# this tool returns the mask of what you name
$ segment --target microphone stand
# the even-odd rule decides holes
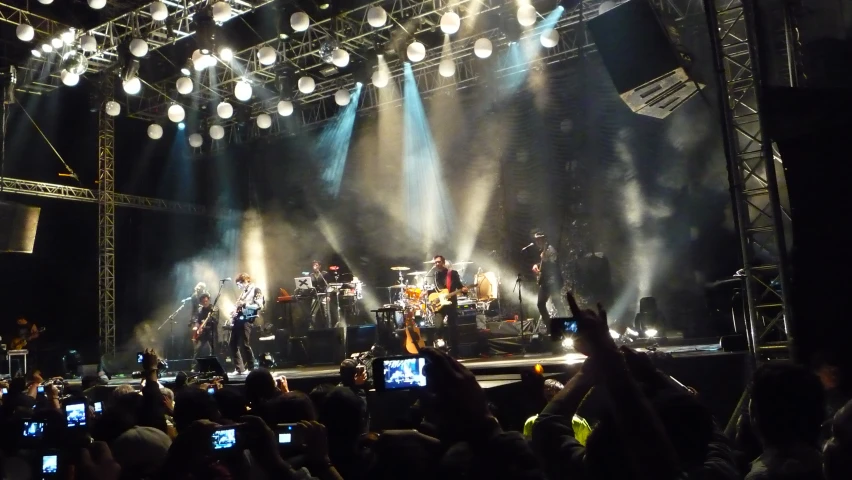
[[[212,331],[213,340],[211,346],[211,356],[217,356],[217,347],[219,347],[219,320],[217,317],[216,325],[216,329]],[[211,313],[211,318],[216,312],[216,307],[226,280],[220,280],[220,286],[215,299],[213,303]]]
[[[160,331],[167,323],[171,322],[169,356],[174,355],[174,324],[176,323],[174,320],[177,315],[185,306],[186,301],[184,301],[158,328],[157,331]]]
[[[522,302],[522,282],[523,274],[518,272],[513,292],[517,288],[519,303],[519,315],[521,338],[521,345],[522,349],[521,354],[524,355],[526,354],[525,330],[524,325],[525,320],[523,303]]]

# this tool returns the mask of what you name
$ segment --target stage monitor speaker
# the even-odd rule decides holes
[[[359,353],[369,351],[376,342],[376,325],[363,325],[359,326],[348,326],[346,332],[346,354]]]
[[[0,252],[32,253],[34,245],[40,212],[40,208],[28,206],[16,203],[0,201],[0,237]]]
[[[199,357],[195,359],[198,372],[203,373],[213,373],[218,376],[225,376],[226,373],[224,368],[217,357],[213,356],[207,357]]]
[[[307,335],[308,341],[308,356],[310,364],[339,364],[344,358],[343,331],[339,328],[331,328],[327,329],[310,330]]]
[[[648,0],[630,0],[588,21],[587,25],[592,34],[598,51],[622,100],[636,113],[660,119],[665,118],[705,86],[692,81],[681,64],[689,61],[688,56],[677,54],[656,13]]]

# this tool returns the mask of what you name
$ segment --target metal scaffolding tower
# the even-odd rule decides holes
[[[778,356],[788,355],[792,339],[791,325],[793,320],[789,299],[788,257],[783,222],[786,212],[781,208],[775,162],[782,161],[764,130],[760,107],[763,87],[762,71],[758,47],[759,27],[756,21],[753,0],[713,0],[704,3],[714,53],[724,140],[735,219],[740,239],[743,267],[741,271],[746,298],[746,323],[750,350],[756,363],[769,355]]]
[[[98,247],[99,251],[98,272],[99,316],[99,344],[101,355],[115,355],[115,201],[114,178],[114,138],[115,126],[114,117],[107,115],[104,103],[99,111],[98,152]],[[102,83],[112,85],[107,82]]]

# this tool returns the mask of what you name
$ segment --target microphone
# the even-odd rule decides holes
[[[522,249],[521,251],[524,251],[529,248],[533,246],[534,246],[534,242],[531,243],[523,248]]]
[[[220,279],[220,282],[227,282],[232,280],[231,277],[228,277],[224,279]]]

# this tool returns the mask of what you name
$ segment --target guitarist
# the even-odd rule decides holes
[[[563,278],[561,273],[556,249],[549,243],[545,234],[540,232],[534,233],[534,242],[536,246],[540,251],[540,262],[532,266],[533,272],[537,275],[538,291],[537,306],[543,322],[547,325],[549,325],[550,314],[547,307],[548,300],[552,299],[557,312],[563,311],[561,302],[563,283]]]
[[[450,298],[451,305],[447,305],[435,312],[434,319],[438,329],[438,338],[444,338],[445,321],[449,335],[447,339],[450,350],[450,354],[454,356],[458,350],[458,334],[457,325],[458,315],[457,306],[458,302],[456,294]],[[433,258],[434,267],[436,271],[435,276],[435,282],[437,287],[441,289],[446,289],[449,293],[460,289],[462,293],[467,293],[467,288],[463,286],[457,271],[448,268],[445,257],[441,255],[435,255]]]
[[[217,320],[213,314],[213,307],[210,301],[210,294],[204,292],[198,296],[199,304],[194,320],[195,331],[193,341],[194,347],[193,358],[198,358],[202,345],[208,345],[210,357],[215,355],[215,335],[217,328]]]
[[[265,301],[261,289],[253,284],[249,273],[241,273],[235,278],[235,283],[239,291],[239,297],[236,303],[237,309],[232,317],[231,337],[229,344],[236,370],[233,374],[240,375],[245,374],[246,368],[253,369],[255,365],[254,355],[249,343],[252,325],[259,311],[264,307]]]

